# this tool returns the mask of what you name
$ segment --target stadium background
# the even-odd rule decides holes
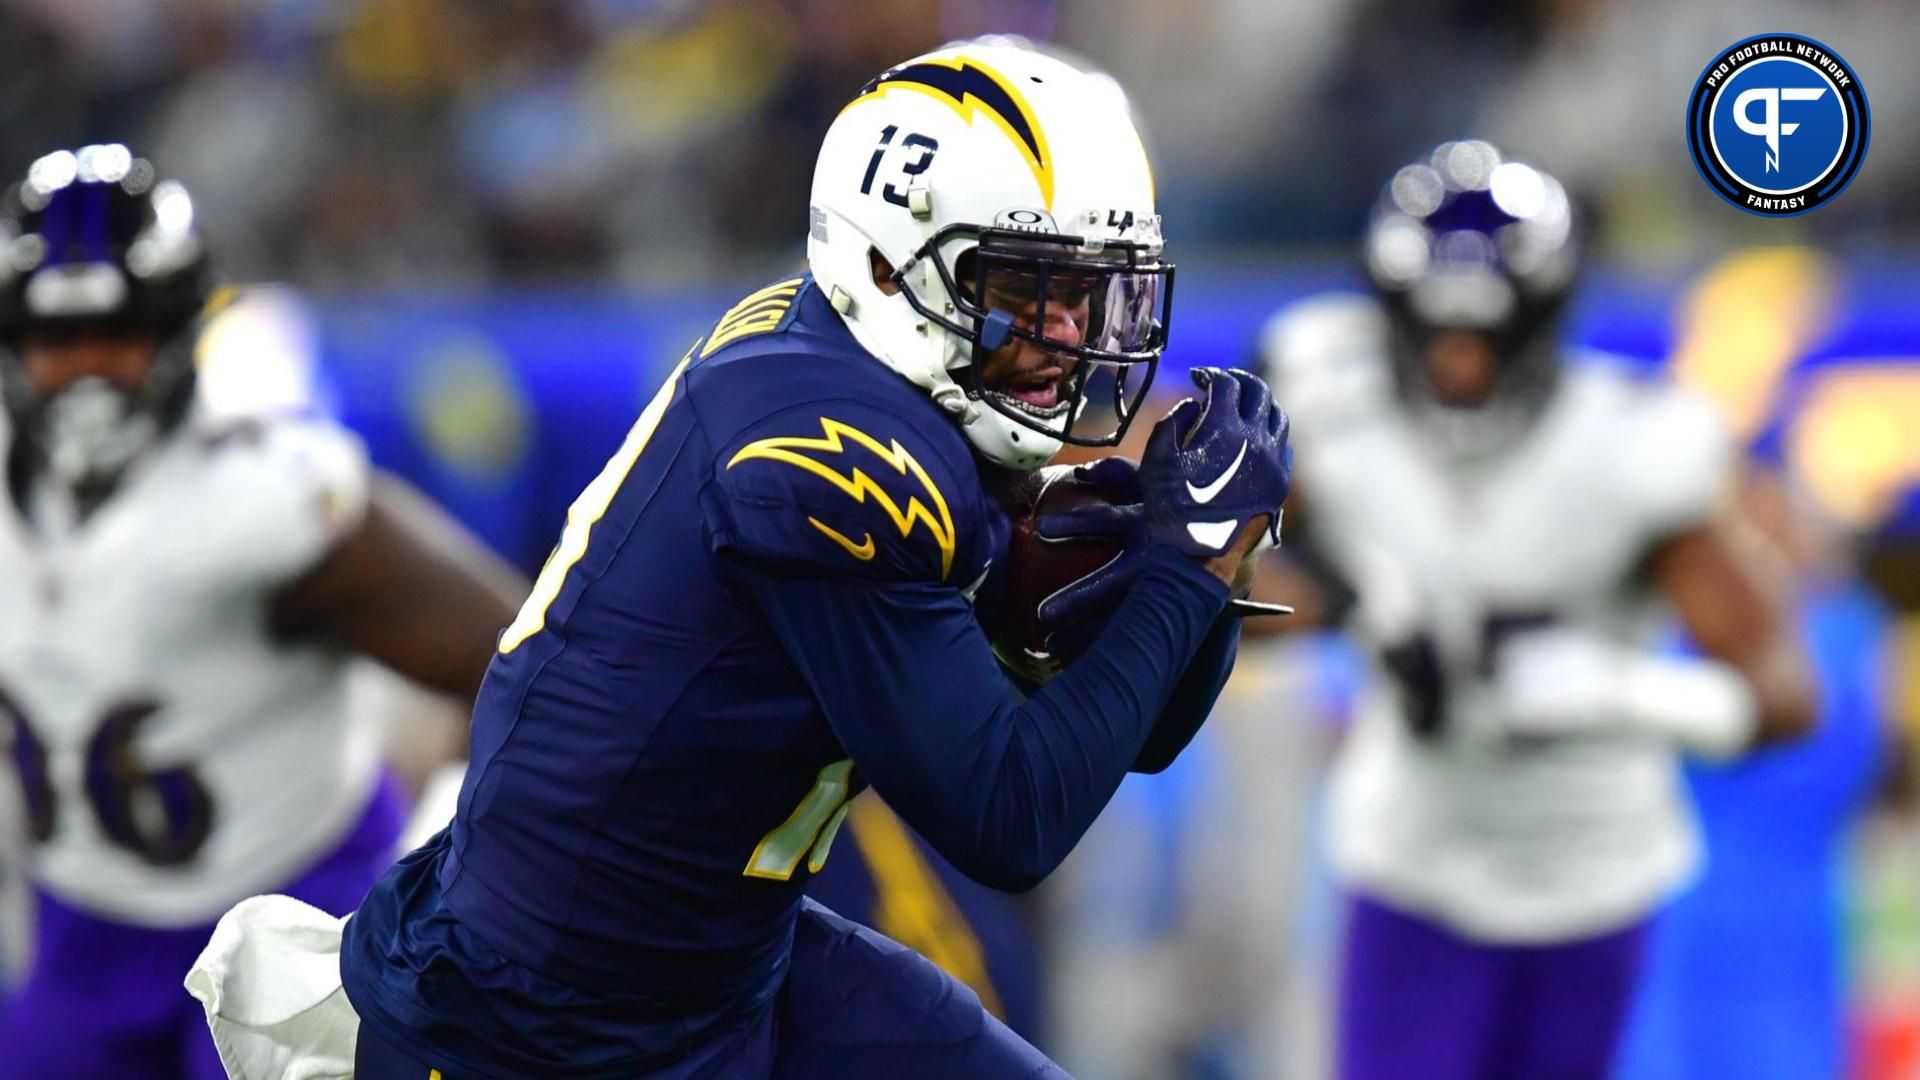
[[[92,140],[125,140],[193,190],[229,278],[289,286],[257,297],[207,343],[210,389],[244,403],[319,403],[365,435],[377,462],[413,479],[524,568],[538,567],[573,495],[603,462],[675,356],[741,293],[798,263],[813,146],[841,101],[886,65],[953,37],[1005,30],[1073,49],[1115,72],[1132,93],[1153,147],[1180,287],[1165,387],[1189,364],[1245,361],[1264,318],[1306,292],[1356,285],[1348,252],[1380,180],[1421,148],[1458,133],[1483,136],[1561,176],[1594,209],[1595,257],[1572,318],[1575,339],[1683,377],[1714,395],[1759,459],[1782,463],[1893,615],[1845,648],[1886,657],[1863,709],[1901,729],[1920,711],[1920,203],[1911,180],[1920,164],[1920,71],[1899,50],[1920,37],[1920,8],[1874,0],[1753,0],[1690,13],[1648,0],[1454,0],[1415,7],[1382,0],[978,0],[12,0],[0,9],[0,162],[8,176],[48,149]],[[1078,1075],[1315,1076],[1334,908],[1314,855],[1315,777],[1337,734],[1354,665],[1336,639],[1251,648],[1207,737],[1168,775],[1130,784],[1064,876],[1040,898],[1049,1044]],[[1862,175],[1837,202],[1806,218],[1761,221],[1725,207],[1695,177],[1681,139],[1680,110],[1701,62],[1727,41],[1778,28],[1827,41],[1858,69],[1873,108],[1874,137]],[[1920,851],[1911,810],[1896,801],[1859,817],[1844,875],[1851,1038],[1860,1076],[1920,1075]]]

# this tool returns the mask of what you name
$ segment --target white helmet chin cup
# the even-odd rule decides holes
[[[985,41],[955,45],[908,61],[871,82],[836,118],[823,141],[812,185],[808,258],[813,275],[865,350],[928,394],[957,423],[980,455],[1007,468],[1036,469],[1058,452],[1082,403],[1070,401],[1050,418],[1027,410],[1021,419],[982,393],[974,365],[980,310],[955,291],[962,258],[979,247],[982,228],[1079,237],[1078,246],[1052,245],[1060,255],[1112,259],[1121,251],[1156,275],[1161,242],[1150,169],[1123,92],[1113,80],[1020,45]],[[1095,357],[1137,357],[1107,343],[1120,338],[1095,325],[1086,329],[1088,345],[1108,350]],[[884,288],[873,280],[875,253],[898,273]]]
[[[1022,471],[1036,469],[1046,464],[1063,446],[1062,440],[1021,425],[994,409],[975,405],[972,420],[962,420],[962,431],[981,455],[1001,466]]]

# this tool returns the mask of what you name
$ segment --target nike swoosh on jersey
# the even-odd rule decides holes
[[[806,520],[818,530],[836,542],[855,558],[861,561],[871,561],[875,556],[877,550],[871,533],[864,533],[862,542],[856,543],[848,537],[810,515]]]
[[[1186,486],[1190,495],[1198,504],[1208,504],[1213,500],[1237,472],[1244,459],[1247,444],[1244,440],[1241,448],[1232,462],[1220,476],[1206,485],[1197,487],[1189,481]]]

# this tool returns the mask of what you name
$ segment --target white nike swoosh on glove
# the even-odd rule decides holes
[[[1244,441],[1241,448],[1232,462],[1220,476],[1210,483],[1197,487],[1189,481],[1186,486],[1191,498],[1196,502],[1203,505],[1211,502],[1234,476],[1242,463],[1248,442]]]

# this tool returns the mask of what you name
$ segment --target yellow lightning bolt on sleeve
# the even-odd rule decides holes
[[[913,455],[896,440],[884,445],[858,429],[830,417],[821,417],[822,437],[778,437],[758,440],[742,448],[727,463],[728,470],[747,460],[761,459],[782,462],[822,478],[860,504],[870,500],[885,512],[904,540],[916,525],[926,528],[940,549],[942,581],[949,575],[956,553],[956,531],[948,505],[935,483]],[[843,455],[849,442],[865,448],[901,475],[913,477],[928,496],[931,506],[916,496],[909,497],[904,507],[864,471],[854,467],[843,474],[807,453]],[[811,522],[857,558],[870,559],[871,536],[860,545],[811,518]]]

